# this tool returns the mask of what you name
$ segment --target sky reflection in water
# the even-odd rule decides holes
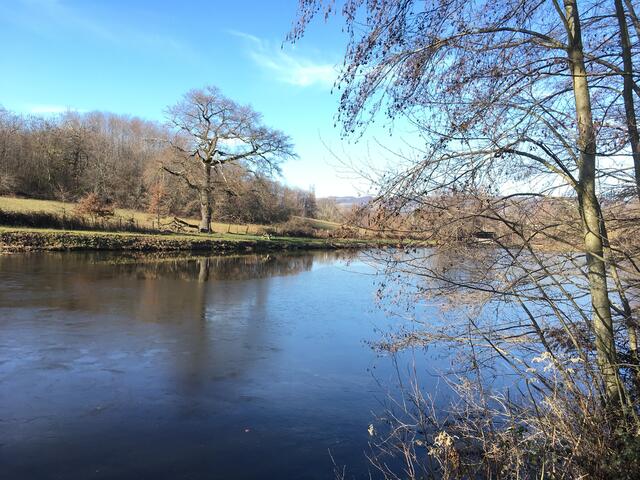
[[[376,379],[392,385],[394,375],[390,361],[374,353],[366,342],[379,338],[376,328],[385,329],[392,321],[373,305],[377,278],[372,269],[356,259],[348,262],[344,253],[318,252],[312,254],[195,258],[142,258],[89,254],[37,254],[0,257],[0,466],[6,478],[173,478],[331,478],[330,449],[338,464],[348,464],[351,476],[367,477],[367,427],[386,396]]]

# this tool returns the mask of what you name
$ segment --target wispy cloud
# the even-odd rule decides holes
[[[338,74],[336,68],[333,64],[314,61],[288,52],[281,48],[253,35],[237,31],[229,31],[229,33],[244,40],[248,46],[248,55],[257,65],[273,74],[277,80],[287,84],[302,87],[317,86],[329,88],[334,84]]]

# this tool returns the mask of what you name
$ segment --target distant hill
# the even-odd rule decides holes
[[[335,201],[340,207],[349,208],[353,206],[361,206],[366,204],[370,202],[373,198],[372,196],[354,197],[356,196],[344,196],[340,197],[334,196],[324,198]]]

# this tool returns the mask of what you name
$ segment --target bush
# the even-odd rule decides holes
[[[93,219],[110,217],[114,215],[114,210],[107,201],[95,193],[92,192],[81,199],[78,203],[75,209],[76,213],[80,215],[88,215]]]

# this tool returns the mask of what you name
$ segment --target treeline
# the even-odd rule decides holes
[[[163,216],[196,217],[200,215],[200,204],[198,196],[181,178],[169,174],[162,168],[176,153],[171,151],[171,140],[176,136],[169,127],[162,124],[133,117],[102,112],[83,113],[69,112],[53,117],[43,117],[17,114],[0,107],[0,195],[12,195],[32,198],[68,201],[78,201],[90,195],[99,197],[106,205],[146,211]],[[263,172],[253,172],[241,162],[217,166],[212,183],[212,217],[218,220],[251,223],[269,223],[286,221],[293,215],[314,217],[317,209],[314,193],[286,187]]]

